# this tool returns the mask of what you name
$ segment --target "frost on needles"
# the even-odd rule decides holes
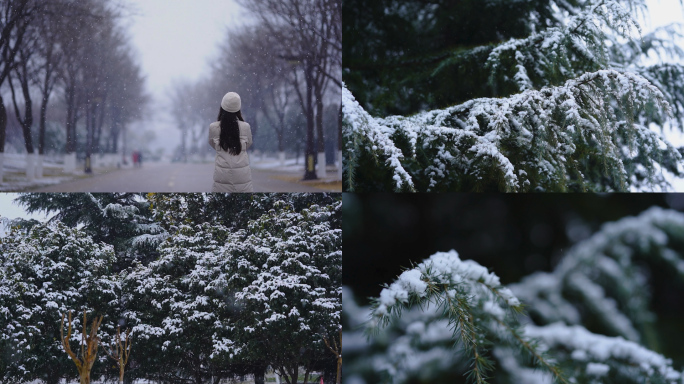
[[[444,69],[472,65],[473,58],[484,56],[485,60],[479,64],[489,71],[489,84],[481,84],[502,97],[472,99],[461,104],[405,116],[373,117],[361,107],[347,87],[343,87],[343,133],[345,141],[344,178],[345,190],[358,192],[380,190],[409,191],[495,191],[518,192],[541,191],[603,191],[664,190],[670,186],[662,174],[664,170],[678,176],[684,173],[681,153],[650,126],[662,126],[668,121],[681,126],[684,95],[683,67],[678,64],[640,65],[647,54],[680,56],[683,52],[659,31],[642,37],[638,23],[632,17],[631,8],[640,8],[642,2],[588,1],[585,6],[570,6],[574,11],[558,17],[560,22],[520,39],[512,39],[494,46],[482,46],[456,52],[441,61],[432,74],[437,80]]]
[[[471,383],[532,383],[547,384],[555,382],[580,383],[683,383],[684,374],[673,367],[672,361],[650,348],[657,347],[655,316],[649,309],[651,300],[645,265],[660,268],[666,266],[681,279],[684,275],[684,214],[659,208],[652,208],[635,217],[629,217],[605,225],[592,236],[571,248],[553,272],[537,272],[508,287],[502,286],[496,275],[474,261],[462,260],[455,251],[437,253],[412,268],[405,271],[376,298],[370,308],[357,307],[351,291],[344,289],[343,321],[347,368],[346,377],[353,383],[457,382],[465,374]]]

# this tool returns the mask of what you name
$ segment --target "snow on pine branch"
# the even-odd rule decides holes
[[[458,285],[463,284],[469,290],[476,286],[470,293],[477,299],[484,294],[492,300],[499,298],[508,306],[515,308],[519,307],[520,303],[510,290],[501,286],[498,276],[489,272],[486,268],[471,260],[462,261],[455,250],[448,252],[438,252],[413,268],[405,271],[389,286],[383,289],[373,312],[379,320],[386,321],[389,314],[402,311],[400,304],[406,304],[412,296],[419,298],[428,298],[433,292],[434,287],[438,285]],[[502,309],[494,311],[504,313]]]
[[[635,70],[642,76],[661,90],[666,96],[671,107],[674,118],[672,122],[677,125],[680,129],[684,129],[684,66],[680,64],[670,63],[663,63]],[[658,124],[662,126],[662,122],[657,122],[661,124]],[[684,52],[681,56],[684,57]]]
[[[360,106],[351,93],[343,83],[342,97],[343,111],[345,124],[343,128],[345,135],[345,147],[348,157],[344,164],[353,169],[358,157],[357,148],[363,145],[371,145],[366,149],[374,154],[377,152],[380,156],[374,155],[377,161],[383,157],[384,161],[393,171],[392,179],[395,183],[395,189],[398,190],[405,186],[410,190],[414,190],[412,178],[402,165],[400,161],[403,157],[402,151],[395,146],[391,138],[393,130],[382,125],[380,121],[374,118]],[[353,178],[353,171],[347,173],[347,177]],[[349,185],[355,184],[350,180]]]
[[[412,268],[405,271],[390,285],[383,289],[371,308],[371,320],[368,325],[369,335],[375,334],[383,327],[400,317],[404,309],[433,307],[447,323],[434,322],[435,332],[440,333],[439,328],[445,325],[451,330],[453,340],[457,340],[466,356],[472,361],[469,372],[470,382],[486,384],[488,373],[494,367],[486,353],[485,341],[490,341],[496,337],[500,339],[508,338],[508,342],[516,345],[538,362],[539,367],[550,373],[561,382],[565,382],[558,368],[550,361],[545,358],[543,352],[521,333],[516,315],[522,312],[522,305],[508,288],[501,286],[498,276],[472,260],[461,260],[455,250],[448,252],[439,252]],[[391,371],[397,372],[401,370],[394,366]],[[432,361],[433,355],[423,356]],[[436,351],[437,355],[442,355],[443,351]]]
[[[490,85],[496,89],[507,82],[513,81],[520,92],[542,86],[555,85],[586,72],[607,68],[607,42],[612,39],[605,33],[609,30],[615,31],[619,36],[631,39],[640,34],[640,28],[627,9],[615,1],[600,1],[568,19],[563,25],[553,26],[524,38],[510,40],[493,48],[487,59],[485,66],[490,69]]]
[[[596,328],[607,334],[619,335],[629,340],[639,341],[645,329],[654,319],[649,309],[649,294],[643,287],[646,282],[646,277],[638,266],[638,262],[656,262],[668,264],[680,277],[684,279],[684,260],[680,255],[683,250],[679,244],[684,243],[684,213],[654,207],[635,217],[630,217],[611,223],[605,224],[599,232],[574,246],[552,273],[538,272],[525,278],[520,283],[509,286],[526,305],[527,310],[542,324],[549,324],[561,321],[567,324],[582,324],[587,317],[591,317]]]
[[[644,382],[660,382],[672,384],[682,383],[683,374],[674,369],[671,360],[636,343],[620,338],[591,333],[582,326],[568,326],[560,322],[540,327],[527,324],[524,332],[526,336],[539,340],[544,346],[557,353],[566,353],[571,350],[569,358],[563,359],[576,370],[576,375],[596,379],[613,374],[621,383]]]
[[[396,191],[438,191],[497,190],[515,192],[535,190],[557,191],[578,190],[627,190],[631,187],[667,188],[668,184],[659,172],[664,168],[678,175],[682,172],[681,155],[657,134],[635,120],[635,114],[639,111],[664,119],[670,114],[670,107],[661,91],[637,74],[613,70],[601,70],[584,74],[559,86],[526,91],[506,98],[481,98],[451,107],[420,113],[410,117],[394,116],[374,119],[360,107],[346,87],[343,91],[344,132],[347,155],[345,162],[348,191],[357,191],[355,173],[378,169],[391,173],[391,187]]]

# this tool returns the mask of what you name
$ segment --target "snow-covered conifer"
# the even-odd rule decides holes
[[[421,344],[422,338],[429,343],[448,340],[457,342],[462,359],[467,361],[469,381],[475,383],[487,383],[494,365],[487,351],[489,344],[496,343],[517,348],[537,363],[538,367],[552,375],[559,382],[567,382],[554,362],[524,334],[516,315],[522,312],[523,308],[521,303],[508,288],[501,286],[499,278],[484,267],[470,260],[462,261],[455,251],[444,253],[437,253],[418,265],[402,273],[395,282],[384,288],[372,307],[369,325],[371,337],[379,328],[388,324],[396,317],[401,317],[403,309],[427,308],[432,318],[428,323],[414,321],[406,328],[407,336],[390,346],[390,356],[383,366],[393,382],[407,382],[415,375],[420,375],[420,369],[416,363],[425,360],[434,364],[433,359],[443,357],[445,350],[429,350],[426,357],[422,352],[408,353],[413,344]],[[438,334],[445,331],[451,333],[450,338],[446,333]],[[428,340],[436,335],[437,340]],[[452,357],[445,360],[452,361]]]
[[[159,248],[160,257],[147,266],[139,265],[127,274],[123,282],[124,300],[127,304],[124,317],[136,336],[136,359],[153,371],[159,372],[164,380],[188,380],[200,384],[209,378],[228,377],[232,371],[228,364],[217,364],[213,363],[214,339],[226,333],[231,327],[231,319],[223,317],[235,310],[232,297],[224,291],[213,289],[214,267],[226,255],[216,253],[223,244],[240,243],[241,234],[231,232],[223,226],[204,223],[193,227],[186,224],[180,226]]]
[[[224,344],[226,352],[238,356],[257,350],[266,353],[271,364],[279,370],[289,383],[294,383],[299,374],[299,367],[304,367],[306,378],[314,368],[320,368],[320,361],[333,361],[323,339],[335,338],[340,330],[342,238],[339,223],[341,215],[341,202],[325,206],[312,205],[298,212],[288,203],[282,201],[274,203],[274,208],[249,224],[249,235],[244,242],[250,245],[246,250],[226,253],[234,255],[230,262],[237,275],[224,275],[225,285],[236,290],[235,298],[243,309],[243,315],[238,317],[235,324],[234,339]],[[252,334],[259,337],[263,345],[262,349],[254,345]],[[242,248],[243,244],[233,245]]]
[[[262,194],[217,194],[179,193],[161,194],[155,193],[148,196],[150,202],[157,221],[167,229],[182,223],[192,223],[197,224],[208,222],[222,225],[229,228],[246,228],[249,221],[257,219],[266,211],[272,208],[277,201],[287,201],[298,211],[312,204],[327,205],[339,200],[335,194],[317,193],[296,193],[288,194],[284,193]]]
[[[435,109],[405,116],[374,117],[361,106],[347,88],[343,89],[344,136],[346,155],[344,160],[345,188],[350,191],[496,191],[517,192],[540,191],[615,191],[668,189],[669,185],[663,174],[664,169],[674,175],[684,174],[682,155],[653,127],[669,124],[681,126],[684,86],[679,76],[684,70],[680,63],[647,64],[647,55],[683,57],[682,52],[673,42],[674,34],[657,31],[641,38],[641,31],[635,15],[646,12],[642,1],[593,0],[585,2],[545,0],[536,8],[524,3],[487,2],[482,7],[501,12],[513,7],[520,23],[515,31],[505,31],[490,25],[471,35],[474,42],[494,30],[493,41],[473,47],[470,41],[461,41],[443,52],[412,59],[404,58],[401,50],[378,66],[414,66],[424,72],[400,71],[387,75],[406,87],[421,91],[410,95],[423,98],[422,108],[413,108],[413,112],[430,107]],[[355,71],[356,56],[350,59],[349,77],[369,108],[373,108],[374,98],[399,100],[402,96],[388,95],[389,89],[369,87],[368,80],[361,82],[367,67],[362,65]],[[424,6],[425,20],[441,20],[440,11],[470,14],[456,5],[437,1],[432,7]],[[441,77],[453,80],[453,97],[444,94]],[[429,86],[414,85],[415,76],[433,79]],[[386,12],[409,18],[403,12],[387,5]],[[386,40],[379,27],[369,31]],[[473,89],[473,78],[482,81],[479,89]],[[456,104],[445,104],[445,100],[455,100]],[[428,23],[422,27],[429,31],[432,26]]]
[[[129,273],[124,282],[125,302],[130,303],[125,316],[136,334],[136,348],[146,364],[161,372],[169,380],[190,379],[199,384],[208,378],[228,377],[241,373],[254,373],[258,383],[268,365],[276,367],[290,380],[297,376],[299,367],[321,370],[331,362],[334,370],[335,360],[325,346],[323,338],[331,338],[339,332],[341,303],[341,203],[339,196],[333,204],[296,207],[288,201],[276,200],[267,204],[273,207],[243,227],[230,228],[198,217],[199,223],[193,223],[194,214],[186,210],[188,195],[162,195],[155,198],[159,206],[157,214],[170,219],[169,236],[159,247],[160,258],[146,266],[140,265]],[[192,202],[204,207],[207,201],[203,198]],[[258,198],[249,204],[259,203]]]
[[[42,212],[52,216],[51,220],[58,220],[72,228],[82,224],[82,230],[89,234],[96,241],[101,241],[113,245],[119,259],[118,263],[121,268],[126,266],[134,259],[143,259],[147,261],[154,259],[156,246],[166,237],[164,230],[158,223],[153,220],[150,205],[144,194],[134,193],[24,193],[17,198],[17,202],[25,207],[27,212]]]
[[[684,215],[678,212],[654,207],[635,217],[624,218],[618,221],[605,224],[600,231],[570,249],[553,272],[538,272],[526,277],[519,283],[509,286],[524,303],[537,324],[544,325],[560,322],[571,325],[587,323],[590,317],[592,325],[588,326],[591,331],[612,336],[618,336],[648,345],[653,340],[646,340],[645,336],[653,333],[654,316],[649,309],[650,291],[644,288],[648,281],[644,265],[666,267],[672,270],[674,275],[684,279],[684,259],[680,256],[684,250]]]
[[[105,339],[112,334],[118,318],[116,312],[118,283],[111,273],[115,259],[113,246],[96,242],[82,231],[57,223],[35,225],[28,232],[16,230],[1,239],[0,245],[4,257],[0,262],[0,349],[3,353],[2,380],[14,383],[42,379],[50,383],[57,383],[60,377],[75,377],[75,369],[60,345],[60,323],[62,314],[68,311],[80,312],[85,309],[92,314],[103,315],[106,320],[101,329],[101,334]],[[76,346],[80,336],[76,334],[72,336]],[[74,319],[74,326],[81,327],[80,320]],[[102,371],[96,364],[95,370]]]
[[[125,374],[127,378],[202,384],[254,373],[256,384],[263,384],[268,365],[282,371],[285,379],[292,381],[301,366],[308,371],[324,372],[326,383],[335,380],[336,359],[323,342],[339,336],[341,303],[341,196],[332,194],[161,194],[139,195],[60,194],[54,195],[21,195],[26,206],[55,214],[46,224],[31,220],[1,221],[9,232],[0,237],[0,382],[16,383],[42,380],[52,384],[75,377],[76,370],[59,343],[60,316],[70,310],[77,314],[87,309],[88,318],[104,315],[98,334],[102,345],[110,345],[118,330],[131,333],[134,340]],[[93,379],[114,378],[118,367],[104,363],[109,357],[101,350],[92,372]],[[82,329],[82,316],[74,316],[73,329]],[[73,334],[71,346],[76,349],[78,334]],[[121,259],[134,254],[135,259]]]

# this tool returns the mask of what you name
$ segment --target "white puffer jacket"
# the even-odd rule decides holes
[[[242,145],[242,150],[240,154],[236,156],[222,149],[219,144],[221,127],[219,120],[210,125],[209,134],[209,145],[216,150],[214,180],[212,192],[253,192],[253,189],[248,155],[246,151],[252,144],[252,136],[249,124],[245,122],[239,121],[240,140]]]

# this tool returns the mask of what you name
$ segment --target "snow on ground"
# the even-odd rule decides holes
[[[248,375],[242,379],[244,380],[237,380],[233,381],[227,380],[222,380],[220,384],[255,384],[252,375]],[[265,378],[267,383],[271,383],[282,384],[286,383],[285,379],[278,376],[273,373],[266,373]],[[310,374],[309,384],[319,384],[315,380],[322,373],[314,372]],[[157,381],[151,381],[142,379],[138,379],[132,383],[135,384],[157,384]],[[113,381],[102,381],[93,379],[90,384],[104,384],[113,383]],[[69,381],[62,379],[59,384],[77,384],[79,380],[73,380]],[[44,384],[44,381],[39,380],[35,380],[26,384]]]
[[[26,154],[12,154],[4,153],[4,166],[3,177],[0,181],[0,192],[21,191],[31,188],[46,186],[60,183],[79,178],[88,177],[84,171],[84,167],[82,162],[76,165],[76,171],[71,174],[63,172],[63,160],[59,157],[46,157],[43,162],[43,177],[34,179],[30,181],[26,175]],[[111,170],[117,168],[113,166],[107,167],[92,167],[95,174]]]
[[[303,155],[298,158],[293,158],[285,159],[283,166],[276,157],[250,155],[250,166],[254,169],[264,169],[285,171],[298,172],[303,172],[304,168],[305,160]]]
[[[44,170],[44,177],[29,181],[25,173],[26,161],[25,154],[5,154],[4,163],[4,176],[0,183],[0,192],[24,191],[29,189],[51,185],[90,176],[83,171],[84,166],[82,161],[76,165],[76,171],[72,174],[62,173],[63,164],[62,160],[58,158],[45,159],[43,164]],[[261,154],[250,154],[251,165],[252,169],[268,170],[286,173],[303,173],[305,160],[303,155],[298,158],[287,158],[282,166],[278,158]],[[327,175],[319,180],[330,182],[341,179],[340,174],[336,165],[327,165]],[[93,167],[93,174],[101,174],[121,168],[134,168],[130,161],[127,165]],[[207,163],[213,162],[213,156],[206,156],[202,158],[188,158],[190,162]],[[143,162],[148,164],[153,162]]]

